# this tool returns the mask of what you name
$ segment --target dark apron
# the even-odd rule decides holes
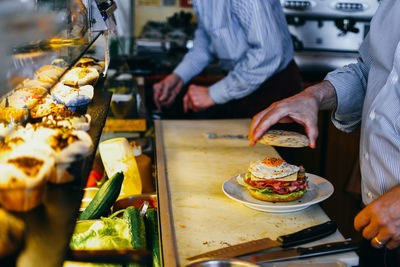
[[[240,99],[232,100],[227,103],[213,106],[203,111],[197,112],[190,111],[186,114],[183,114],[182,99],[187,90],[182,90],[175,100],[173,107],[163,109],[162,119],[217,119],[240,118],[250,118],[267,107],[274,102],[291,96],[302,91],[302,84],[300,72],[294,60],[292,60],[287,67],[267,80],[255,91],[251,94]]]

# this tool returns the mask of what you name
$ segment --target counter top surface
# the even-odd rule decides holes
[[[249,119],[234,120],[159,121],[155,127],[161,127],[163,139],[163,149],[168,190],[172,217],[172,225],[175,242],[178,265],[183,266],[189,262],[185,258],[201,253],[239,243],[265,237],[275,239],[281,235],[297,231],[310,226],[330,220],[318,204],[301,211],[289,213],[270,213],[253,210],[226,197],[222,190],[222,185],[227,179],[240,173],[246,172],[249,162],[271,156],[280,157],[273,147],[260,144],[250,147],[247,139],[209,139],[205,137],[205,133],[212,132],[218,134],[247,135],[250,123]],[[343,240],[342,234],[336,233],[319,241],[308,244],[309,245]],[[342,253],[340,259],[355,265],[359,262],[355,253]],[[329,262],[336,262],[337,256],[318,257]],[[172,266],[165,260],[165,266]],[[163,247],[168,246],[163,239]]]

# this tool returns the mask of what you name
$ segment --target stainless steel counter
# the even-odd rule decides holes
[[[273,147],[259,144],[253,147],[249,147],[247,139],[207,139],[204,134],[210,132],[214,132],[218,134],[247,135],[250,123],[250,119],[230,120],[155,121],[160,221],[164,266],[183,266],[189,262],[185,258],[207,251],[224,247],[229,245],[264,237],[275,239],[280,235],[297,231],[310,226],[330,220],[318,204],[301,211],[290,213],[268,213],[254,210],[247,207],[226,197],[222,190],[222,185],[227,179],[240,173],[246,172],[249,162],[271,156],[280,157]],[[358,256],[352,252],[316,258],[304,261],[308,263],[323,262],[334,262],[339,259],[350,265],[358,265]],[[309,245],[343,240],[342,234],[338,232],[332,235]]]

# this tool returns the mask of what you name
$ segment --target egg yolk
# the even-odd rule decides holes
[[[279,166],[283,163],[286,162],[282,159],[268,157],[263,160],[263,162],[264,164],[270,167],[274,167]]]

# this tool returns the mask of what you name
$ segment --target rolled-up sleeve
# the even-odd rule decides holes
[[[367,36],[360,48],[360,57],[357,63],[348,65],[328,73],[324,80],[328,80],[335,88],[337,97],[337,107],[335,111],[332,115],[332,121],[336,128],[345,132],[350,132],[355,131],[361,122],[362,110],[367,87],[368,75],[371,62],[371,59],[368,53],[368,46],[369,36]]]
[[[238,19],[241,26],[244,30],[249,48],[242,58],[236,63],[234,68],[230,71],[226,77],[213,85],[209,89],[209,93],[212,99],[218,104],[225,103],[233,99],[238,99],[248,95],[255,91],[264,81],[286,66],[289,61],[287,57],[293,58],[292,44],[285,39],[285,31],[282,27],[282,22],[278,21],[278,16],[274,16],[275,9],[273,2],[269,1],[260,0],[258,1],[232,1],[232,11]],[[291,46],[289,50],[287,46]]]

